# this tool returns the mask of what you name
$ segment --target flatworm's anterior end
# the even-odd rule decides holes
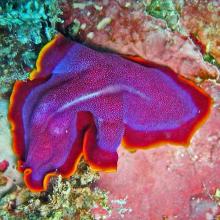
[[[140,134],[136,134],[135,135],[136,131],[127,131],[131,129],[125,129],[125,134],[122,139],[121,145],[129,151],[134,152],[139,149],[149,149],[158,147],[162,145],[169,144],[181,146],[188,147],[195,132],[205,123],[209,116],[211,112],[213,101],[209,94],[206,93],[203,89],[198,86],[193,82],[177,74],[167,66],[159,66],[151,62],[139,57],[135,56],[122,56],[137,63],[150,67],[157,68],[165,72],[175,80],[180,81],[186,91],[188,91],[194,101],[195,105],[198,107],[199,111],[199,115],[198,115],[188,123],[181,127],[176,130],[176,134],[172,131],[168,131],[168,137],[162,135],[161,138],[159,133],[157,134],[149,132],[148,135],[150,136],[153,134],[154,137],[144,140],[144,138],[140,138]],[[128,138],[132,136],[134,137],[135,143],[132,143]]]
[[[194,120],[190,122],[191,124],[191,128],[189,133],[186,137],[186,138],[181,145],[188,147],[190,144],[193,136],[205,123],[208,119],[211,113],[212,107],[214,102],[213,101],[212,97],[207,93],[200,87],[198,86],[193,82],[184,78],[185,77],[179,76],[177,77],[186,84],[191,90],[192,99],[193,99],[196,106],[198,106],[199,112],[199,113]],[[182,130],[184,131],[184,127]],[[175,143],[178,144],[180,143]]]

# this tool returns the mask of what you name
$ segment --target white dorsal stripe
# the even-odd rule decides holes
[[[73,100],[62,105],[57,111],[57,113],[58,113],[62,112],[71,107],[77,104],[93,99],[97,97],[106,95],[111,94],[122,92],[128,92],[136,95],[142,98],[147,101],[151,100],[150,99],[150,98],[140,91],[135,89],[132,87],[126,85],[120,84],[115,84],[117,85],[112,85],[104,87],[104,88],[93,92],[88,94],[85,94]]]

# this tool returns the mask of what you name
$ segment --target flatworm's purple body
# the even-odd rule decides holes
[[[20,160],[20,167],[23,171],[26,184],[33,190],[42,190],[46,188],[47,181],[46,174],[61,174],[67,177],[75,171],[79,158],[83,155],[89,164],[94,168],[100,170],[111,170],[116,168],[118,159],[116,151],[122,140],[125,146],[129,149],[146,148],[157,144],[166,142],[187,145],[193,133],[198,126],[207,117],[211,103],[209,96],[196,87],[164,68],[153,68],[130,61],[114,54],[99,52],[77,43],[71,41],[61,36],[58,36],[43,49],[37,63],[37,68],[31,75],[31,80],[27,82],[17,82],[14,87],[14,91],[12,95],[9,117],[13,126],[14,138],[14,148]]]

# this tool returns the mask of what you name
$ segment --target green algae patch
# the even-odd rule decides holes
[[[213,56],[209,53],[205,53],[203,56],[204,61],[208,62],[218,67],[219,69],[220,67],[220,65]]]
[[[1,56],[0,65],[0,93],[4,94],[10,90],[11,86],[15,80],[23,80],[27,78],[29,72],[34,66],[38,54],[43,45],[49,41],[56,33],[56,24],[63,21],[59,17],[62,12],[59,9],[58,4],[58,0],[37,0],[35,1],[29,0],[0,1],[0,58]]]
[[[181,32],[181,28],[179,22],[179,16],[180,18],[179,12],[177,7],[173,2],[172,0],[163,0],[165,1],[157,0],[153,0],[151,1],[146,6],[146,10],[151,16],[165,20],[167,24],[167,26],[173,30],[175,30]]]

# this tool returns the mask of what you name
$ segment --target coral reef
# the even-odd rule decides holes
[[[128,1],[104,1],[101,5],[99,1],[93,1],[89,4],[82,1],[69,1],[62,4],[63,16],[64,22],[63,27],[66,33],[73,37],[76,36],[89,44],[94,45],[115,51],[122,54],[129,55],[137,55],[149,61],[162,65],[168,66],[176,72],[188,78],[197,82],[209,78],[215,79],[219,77],[219,72],[216,67],[204,61],[203,56],[200,51],[199,46],[195,45],[191,38],[182,33],[174,32],[170,29],[165,21],[159,18],[152,17],[144,11],[151,6],[150,14],[155,14],[152,4],[140,2]],[[166,1],[165,5],[169,4],[170,10],[174,10],[174,5]],[[176,27],[178,20],[174,20],[173,25]],[[166,18],[167,11],[163,17]],[[177,7],[181,9],[182,5]],[[177,12],[175,11],[177,17]]]
[[[92,188],[92,184],[99,179],[98,173],[93,171],[86,165],[84,161],[80,161],[77,172],[68,180],[62,180],[61,176],[54,178],[51,182],[48,191],[41,193],[31,193],[27,188],[21,187],[17,187],[17,190],[10,194],[8,194],[0,200],[0,216],[4,219],[51,219],[70,219],[91,220],[95,218],[91,208],[98,206],[105,210],[106,214],[99,216],[101,220],[112,211],[111,210],[108,204],[108,199],[107,192],[99,190],[98,188]]]
[[[220,31],[220,18],[219,20],[220,5],[219,1],[214,0],[212,1],[195,1],[173,0],[167,0],[163,1],[157,0],[146,1],[146,9],[149,14],[157,18],[160,18],[166,21],[167,25],[174,31],[177,31],[186,36],[188,36],[193,40],[196,45],[200,47],[204,60],[218,67],[219,67],[220,57],[219,39]]]
[[[14,1],[10,0],[11,1],[0,1],[0,55],[1,59],[0,64],[0,93],[7,93],[10,89],[13,82],[18,79],[23,80],[28,77],[28,73],[33,67],[40,49],[46,42],[52,38],[57,31],[55,28],[56,24],[63,21],[58,17],[62,13],[58,6],[58,0],[35,1],[29,0]]]

